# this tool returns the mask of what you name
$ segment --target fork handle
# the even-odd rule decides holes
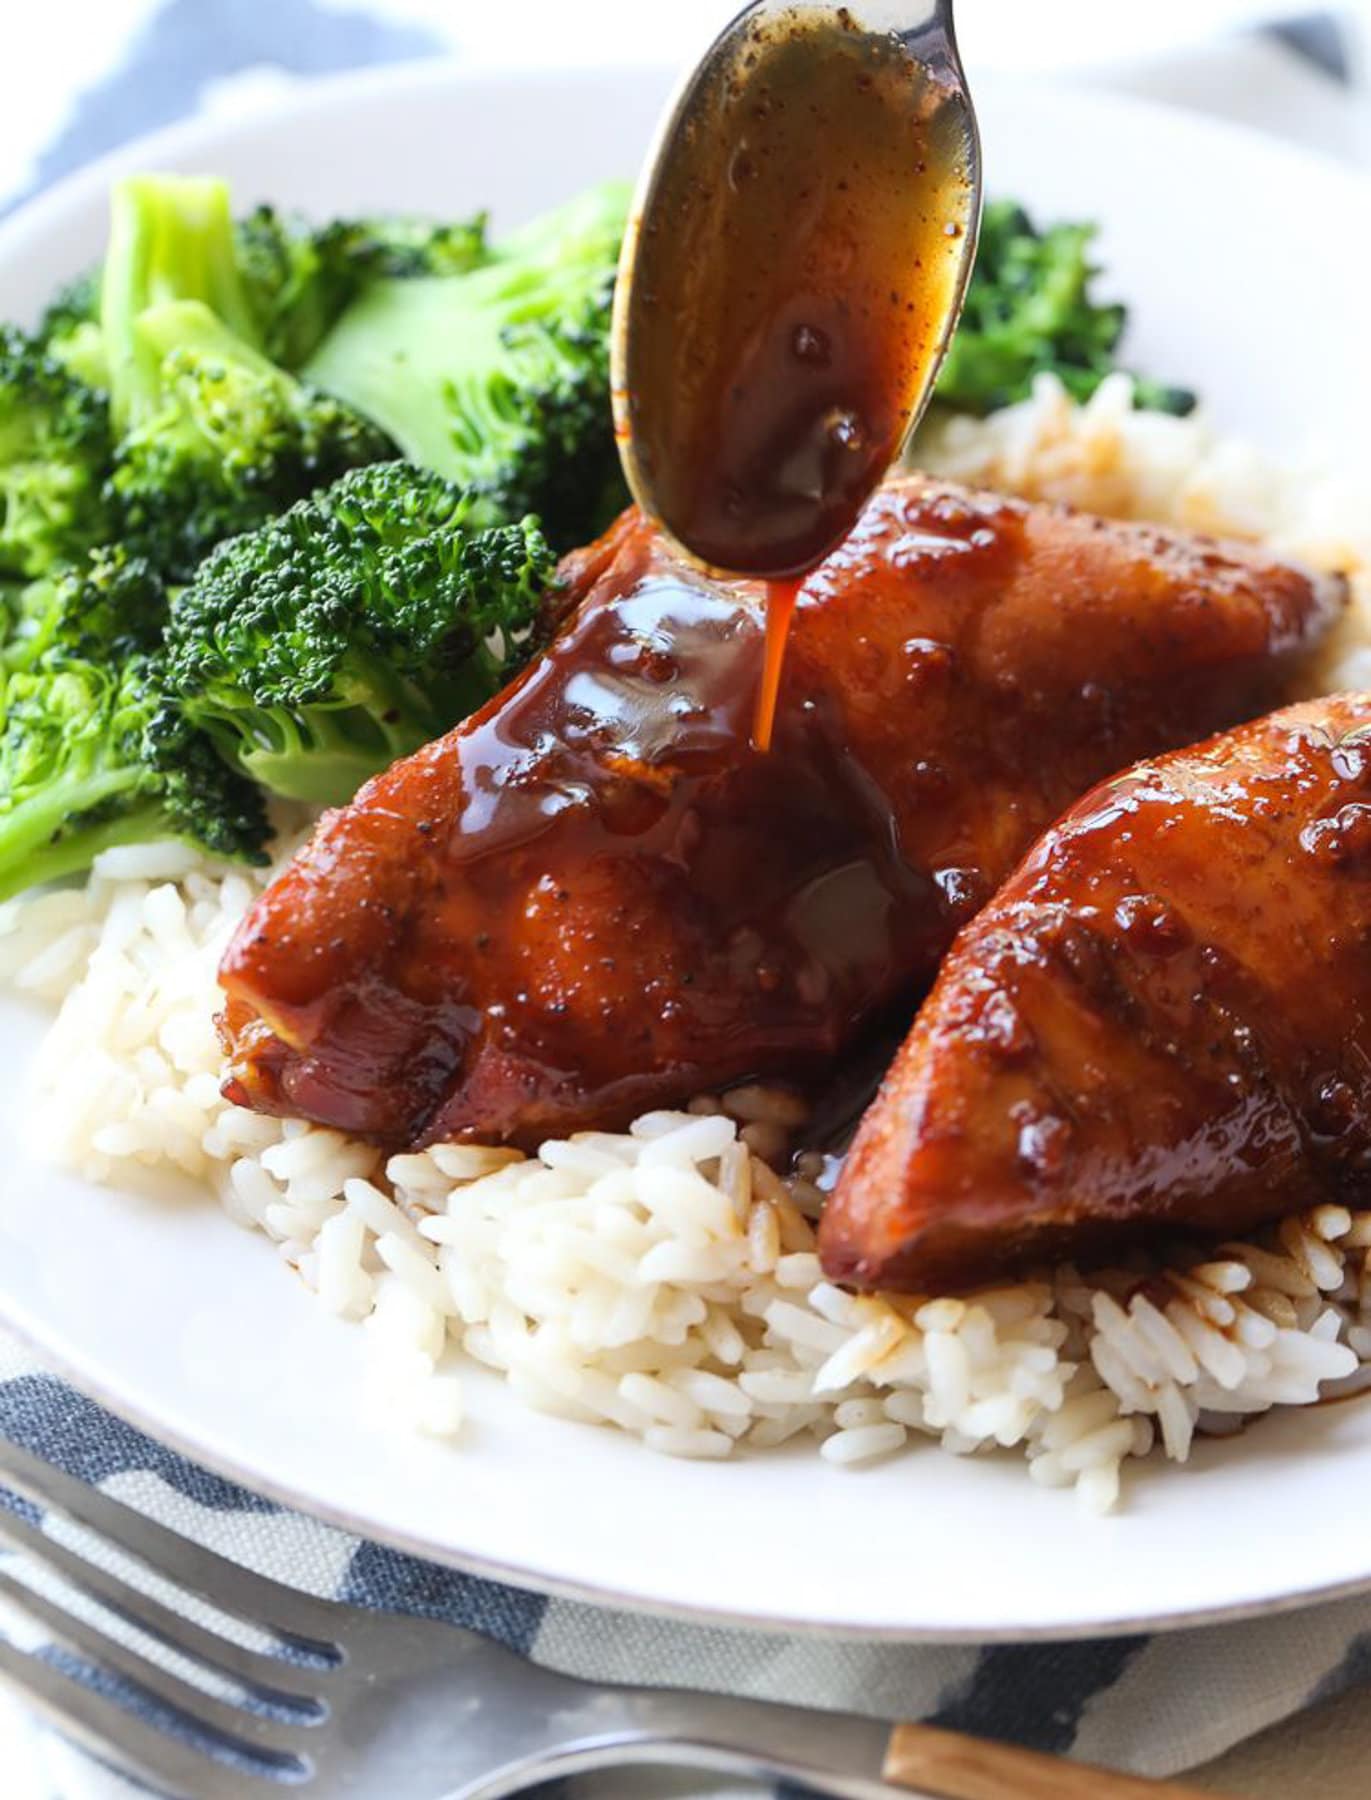
[[[447,1800],[502,1800],[541,1780],[615,1766],[658,1763],[745,1774],[759,1780],[785,1778],[831,1800],[893,1800],[897,1790],[918,1794],[925,1800],[1216,1800],[1182,1785],[1122,1774],[919,1724],[890,1724],[857,1715],[824,1712],[754,1699],[661,1689],[588,1688],[590,1703],[584,1711],[560,1712],[550,1740],[488,1778],[449,1795]]]
[[[891,1733],[882,1772],[885,1782],[943,1800],[1216,1800],[1190,1787],[1133,1776],[920,1724],[896,1724]]]

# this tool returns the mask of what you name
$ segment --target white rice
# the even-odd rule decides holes
[[[442,1437],[462,1429],[464,1358],[501,1372],[518,1400],[549,1413],[630,1431],[661,1454],[714,1459],[804,1438],[832,1465],[861,1466],[930,1440],[953,1454],[1019,1448],[1038,1483],[1072,1488],[1095,1511],[1116,1504],[1122,1463],[1155,1450],[1184,1462],[1197,1432],[1225,1432],[1241,1418],[1358,1385],[1371,1371],[1371,1215],[1325,1205],[1246,1242],[1083,1275],[1071,1267],[956,1298],[849,1295],[824,1281],[815,1254],[818,1158],[784,1181],[766,1161],[804,1121],[794,1097],[755,1086],[638,1119],[627,1134],[587,1133],[545,1144],[534,1159],[504,1149],[451,1145],[391,1158],[331,1130],[265,1118],[226,1104],[219,1092],[216,966],[230,932],[266,878],[203,862],[180,844],[109,851],[83,888],[33,894],[0,909],[0,978],[57,1008],[33,1074],[32,1132],[45,1154],[101,1182],[125,1182],[172,1169],[212,1185],[233,1218],[266,1234],[330,1312],[362,1322],[372,1351],[365,1404]],[[1111,513],[1254,537],[1354,574],[1359,608],[1319,675],[1321,685],[1371,685],[1370,502],[1352,482],[1279,472],[1196,422],[1134,414],[1118,378],[1080,409],[1046,378],[1030,402],[981,423],[957,420],[922,441],[922,461],[942,473]]]
[[[1076,405],[1053,375],[1039,376],[1032,399],[982,420],[951,416],[921,432],[915,449],[919,466],[933,473],[1034,499],[1063,501],[1112,518],[1144,520],[1221,536],[1258,540],[1276,552],[1350,574],[1353,604],[1312,675],[1311,692],[1371,687],[1371,458],[1329,467],[1308,460],[1294,465],[1278,464],[1248,442],[1218,433],[1200,411],[1186,419],[1132,410],[1130,378],[1119,373],[1108,377],[1088,403]]]

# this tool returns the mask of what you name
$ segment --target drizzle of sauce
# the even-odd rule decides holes
[[[764,753],[770,749],[787,639],[793,614],[803,583],[803,577],[767,582],[765,602],[766,615],[764,660],[761,681],[758,688],[751,741],[755,749]]]
[[[563,627],[514,684],[456,729],[375,779],[353,806],[326,816],[307,848],[252,909],[222,964],[235,1099],[400,1144],[464,1134],[529,1143],[753,1077],[811,1081],[841,1060],[854,1084],[813,1122],[822,1142],[849,1122],[879,1070],[847,1054],[886,1009],[902,1037],[912,992],[926,982],[959,926],[1066,801],[1159,742],[1195,738],[1235,714],[1258,711],[1287,662],[1253,650],[1303,615],[1315,637],[1320,608],[1305,578],[1253,573],[1247,594],[1196,607],[1220,578],[1137,565],[1148,540],[1129,525],[1101,534],[1073,515],[1037,517],[1017,502],[898,480],[878,492],[842,548],[806,580],[793,618],[768,755],[750,743],[768,655],[761,583],[716,583],[683,561],[636,511],[564,564]],[[1129,880],[1098,902],[1146,937],[1157,979],[1190,972],[1146,880]],[[986,1011],[982,1034],[1017,1080],[1030,1070],[1029,1020],[1023,1007]],[[1107,710],[1082,733],[1076,716],[1081,668],[1103,672]],[[1317,1079],[1364,1083],[1311,1031]],[[1132,630],[1134,587],[1145,596],[1153,629]],[[1337,1133],[1342,1102],[1330,1086],[1322,1130]],[[1143,805],[1114,787],[1107,802],[1131,818]],[[1348,914],[1361,890],[1337,876],[1339,910]],[[1066,943],[1080,982],[1094,979],[1088,959]],[[1078,582],[1063,594],[1057,572],[1069,556]]]
[[[900,450],[905,427],[950,329],[972,218],[968,123],[962,106],[919,65],[895,34],[865,30],[846,11],[799,5],[770,11],[730,39],[703,77],[682,131],[706,134],[690,155],[667,157],[648,200],[634,255],[632,325],[626,344],[618,420],[650,489],[651,507],[676,540],[706,567],[772,579],[805,573],[847,534],[866,499]],[[764,686],[755,741],[765,743],[773,691]],[[779,622],[786,604],[777,594],[771,609]]]

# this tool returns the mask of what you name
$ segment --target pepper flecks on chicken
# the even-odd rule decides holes
[[[635,511],[563,566],[568,618],[549,651],[475,717],[365,785],[352,804],[332,814],[250,914],[223,962],[231,1095],[259,1109],[306,1116],[398,1145],[456,1136],[533,1143],[548,1133],[612,1122],[746,1076],[821,1080],[880,1010],[924,991],[959,926],[987,900],[1039,832],[1093,783],[1129,762],[1259,712],[1276,702],[1341,605],[1341,586],[1250,550],[908,478],[880,490],[849,539],[807,578],[795,614],[770,753],[749,740],[763,650],[763,592],[756,583],[716,583],[690,568]]]

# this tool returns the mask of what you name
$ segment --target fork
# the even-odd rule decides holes
[[[81,1613],[16,1575],[13,1558],[0,1565],[0,1591],[77,1660],[58,1662],[0,1639],[0,1675],[60,1731],[102,1762],[158,1791],[195,1800],[266,1800],[285,1783],[305,1794],[365,1800],[499,1800],[544,1780],[613,1765],[664,1762],[794,1783],[839,1800],[876,1800],[902,1790],[955,1800],[1201,1800],[1195,1792],[917,1726],[701,1693],[593,1684],[548,1671],[471,1630],[316,1599],[235,1564],[0,1439],[0,1484],[47,1512],[61,1514],[122,1556],[239,1623],[236,1637],[187,1616],[110,1567],[50,1535],[19,1512],[0,1507],[0,1540],[38,1562],[82,1603]],[[103,1619],[129,1626],[219,1689],[214,1693],[151,1657],[90,1616],[92,1605]],[[241,1641],[245,1624],[270,1647],[254,1649]]]

